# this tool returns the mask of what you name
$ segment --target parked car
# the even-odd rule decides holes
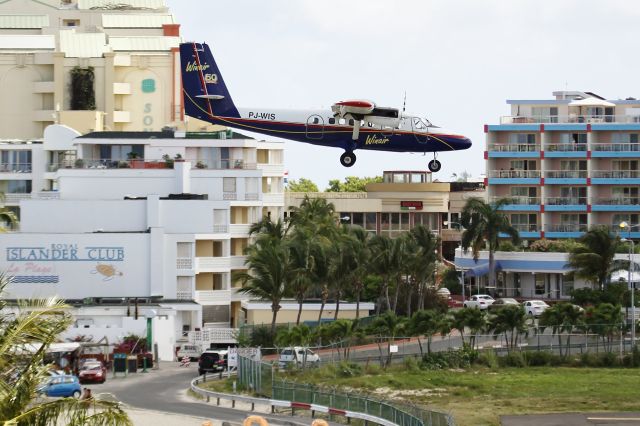
[[[228,356],[228,350],[219,350],[211,349],[205,351],[200,355],[198,363],[198,371],[200,375],[202,375],[207,372],[216,372],[225,370],[227,368]]]
[[[507,306],[520,306],[520,303],[516,300],[512,298],[498,298],[500,299],[496,299],[493,303],[488,306],[489,311],[494,311],[500,308]]]
[[[82,389],[78,377],[71,375],[57,375],[50,378],[47,383],[38,389],[38,392],[50,397],[70,397],[79,398],[82,392]]]
[[[93,382],[104,383],[107,377],[107,372],[106,368],[102,362],[98,361],[90,361],[88,362],[84,362],[81,368],[80,368],[78,376],[81,383]]]
[[[494,299],[490,296],[485,294],[479,294],[473,295],[468,300],[464,302],[463,307],[484,310],[488,308],[488,306],[494,303]]]
[[[525,302],[524,301],[523,305],[525,309],[525,314],[536,317],[540,316],[549,306],[547,303],[541,300],[529,300]]]
[[[279,358],[279,364],[280,368],[285,368],[290,365],[294,364],[297,366],[302,366],[305,362],[306,365],[315,366],[319,365],[320,361],[320,356],[308,348],[300,347],[289,347],[283,349]]]
[[[185,357],[187,357],[192,361],[197,361],[203,351],[201,345],[195,344],[183,344],[177,352],[177,357],[179,361]]]

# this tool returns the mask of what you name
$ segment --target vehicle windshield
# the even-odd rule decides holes
[[[102,368],[100,364],[92,364],[88,365],[85,365],[80,369],[85,371],[94,370],[101,370],[101,368]]]
[[[534,305],[543,306],[547,305],[546,304],[546,303],[542,301],[535,301],[531,303]]]

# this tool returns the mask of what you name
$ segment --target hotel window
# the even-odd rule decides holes
[[[612,170],[617,171],[634,171],[638,170],[638,161],[636,160],[615,160],[617,161],[612,161]]]
[[[639,200],[639,187],[612,187],[612,198],[615,200],[629,200],[633,204],[638,204]]]
[[[376,232],[376,228],[377,216],[375,212],[370,212],[365,214],[365,228],[367,231],[371,231]]]
[[[364,213],[353,213],[351,217],[351,224],[354,225],[360,226],[364,228]]]
[[[510,219],[511,224],[515,228],[520,232],[533,232],[537,231],[537,214],[511,214]]]
[[[430,230],[434,230],[434,224],[435,222],[431,213],[418,212],[414,214],[414,226],[421,225],[425,227]],[[451,213],[451,222],[459,222],[458,218],[457,213]],[[452,229],[455,225],[450,224],[448,229]]]
[[[536,274],[535,277],[535,294],[538,295],[544,295],[546,292],[546,275],[544,274]]]
[[[5,150],[0,152],[0,172],[21,172],[26,173],[31,172],[32,164],[32,152],[25,150]]]
[[[11,194],[26,194],[31,193],[32,189],[32,180],[7,180],[5,181],[0,181],[0,193]]]
[[[614,214],[612,222],[613,227],[617,230],[619,230],[619,224],[624,221],[633,226],[637,226],[640,222],[640,214],[629,214],[623,213],[621,214]],[[624,232],[621,233],[624,235]]]
[[[558,107],[532,107],[532,115],[536,120],[536,122],[540,122],[542,123],[546,122],[553,123],[558,123]]]
[[[587,223],[587,214],[560,214],[560,232],[579,232],[586,231]]]
[[[559,135],[559,137],[560,143],[565,144],[575,143],[582,144],[586,144],[587,142],[587,134],[585,133],[563,133]]]
[[[509,143],[516,144],[535,144],[536,142],[536,134],[514,133],[513,133],[509,135]]]
[[[234,177],[227,177],[223,178],[223,192],[228,193],[235,193],[236,191],[236,178]]]
[[[537,187],[522,187],[514,186],[510,188],[511,197],[521,199],[537,198]]]
[[[513,295],[517,297],[521,295],[521,277],[520,273],[515,272],[517,273],[513,273],[513,287],[514,293]]]
[[[561,291],[562,296],[571,296],[571,292],[573,291],[574,287],[574,281],[572,277],[568,275],[562,275],[561,278],[562,283],[561,286]]]

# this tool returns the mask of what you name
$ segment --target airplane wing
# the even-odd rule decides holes
[[[371,113],[375,108],[375,103],[367,100],[348,100],[335,103],[332,107],[332,112],[334,113],[334,117],[347,118],[362,119],[362,117]]]

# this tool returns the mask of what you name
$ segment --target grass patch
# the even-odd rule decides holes
[[[230,394],[233,393],[233,382],[238,380],[235,377],[233,378],[217,379],[208,379],[207,382],[201,382],[197,385],[202,388],[213,392],[226,393]]]
[[[499,415],[586,411],[640,411],[640,401],[637,397],[637,384],[640,377],[640,370],[620,368],[590,368],[552,367],[502,368],[473,367],[468,369],[428,370],[407,369],[402,365],[374,374],[365,373],[350,377],[341,373],[339,368],[331,366],[310,370],[296,376],[296,380],[327,386],[338,386],[349,391],[358,390],[381,398],[408,401],[439,410],[451,411],[458,426],[499,425]]]

